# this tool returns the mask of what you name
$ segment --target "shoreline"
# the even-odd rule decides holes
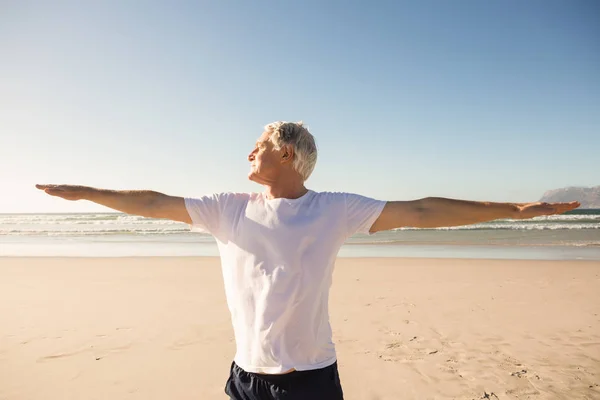
[[[392,244],[388,243],[376,244],[353,243],[342,246],[337,256],[339,258],[382,258],[489,259],[514,260],[600,260],[600,246],[564,246],[550,245],[544,246],[524,245],[520,246],[504,245],[470,245],[444,244],[436,245]],[[43,258],[48,257],[83,258],[158,257],[219,257],[219,252],[216,243],[174,243],[158,244],[154,242],[140,243],[115,242],[77,243],[64,241],[51,243],[44,245],[33,245],[29,243],[1,243],[0,248],[0,259],[7,257]]]
[[[584,263],[597,264],[600,268],[600,260],[590,259],[520,259],[476,258],[442,257],[398,257],[374,256],[372,257],[336,257],[336,263],[347,261],[354,262],[376,262],[383,261],[420,262],[428,263],[433,262],[437,263],[446,261],[453,263],[482,261],[496,263],[526,262],[527,263],[557,263],[561,264],[578,263]],[[139,256],[135,255],[133,256],[38,256],[0,256],[0,260],[19,261],[26,261],[31,260],[37,262],[47,259],[53,261],[60,261],[91,260],[98,262],[103,260],[118,261],[120,260],[129,261],[140,259],[163,261],[175,259],[183,261],[191,261],[193,260],[215,262],[220,262],[220,257],[208,255],[192,256],[186,255],[160,256]]]

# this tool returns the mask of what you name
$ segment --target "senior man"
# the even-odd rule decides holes
[[[558,214],[578,207],[579,203],[501,203],[466,201],[432,197],[409,201],[384,201],[349,193],[316,192],[306,188],[305,183],[314,169],[317,159],[317,148],[313,137],[302,123],[278,121],[267,125],[248,158],[251,165],[249,179],[264,186],[263,193],[222,193],[196,198],[175,197],[152,191],[117,191],[70,185],[36,185],[48,194],[70,200],[85,199],[126,213],[155,218],[165,218],[190,224],[192,229],[210,233],[215,237],[220,252],[227,302],[231,315],[237,349],[225,387],[225,393],[235,400],[274,399],[334,400],[343,398],[331,328],[329,321],[328,300],[336,254],[346,239],[357,233],[370,233],[402,227],[430,228],[464,225],[504,218],[523,219],[544,215]]]

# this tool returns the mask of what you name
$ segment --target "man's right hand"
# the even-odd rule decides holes
[[[89,192],[91,188],[85,186],[69,185],[38,184],[36,186],[37,189],[44,190],[47,194],[65,199],[70,201],[85,199],[85,195]]]
[[[166,195],[158,192],[147,190],[116,190],[100,189],[86,186],[68,185],[39,184],[35,187],[48,193],[47,194],[69,200],[88,200],[115,210],[130,214],[153,218],[163,218],[183,222],[189,224],[193,223],[187,211],[184,198]]]

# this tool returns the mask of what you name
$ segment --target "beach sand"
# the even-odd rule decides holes
[[[430,259],[338,259],[329,306],[345,399],[600,399],[600,262]],[[0,400],[58,399],[226,399],[223,389],[234,353],[233,336],[225,300],[218,259],[212,258],[0,258]]]

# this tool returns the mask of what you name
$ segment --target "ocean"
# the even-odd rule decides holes
[[[348,239],[338,254],[342,257],[394,257],[523,259],[600,260],[600,209],[583,209],[556,216],[540,217],[530,220],[499,220],[486,223],[450,228],[426,229],[405,228],[368,235],[356,235]],[[218,252],[214,238],[206,234],[190,232],[188,225],[167,220],[146,218],[117,213],[72,213],[68,214],[0,214],[0,256],[126,257],[131,256],[217,256]]]

